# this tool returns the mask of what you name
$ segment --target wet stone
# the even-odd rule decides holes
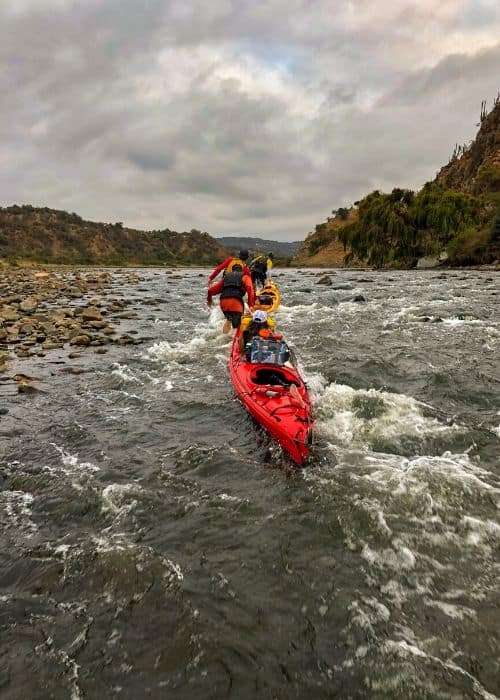
[[[94,307],[88,307],[81,312],[81,318],[85,321],[98,321],[102,318],[100,310]]]
[[[19,304],[19,309],[24,312],[30,312],[35,311],[38,305],[38,301],[36,298],[32,297],[33,298],[28,298],[23,301]]]
[[[122,319],[131,319],[136,318],[138,314],[136,312],[132,311],[126,311],[124,312],[118,313],[116,317]]]
[[[75,335],[70,341],[71,344],[74,345],[88,346],[90,344],[91,340],[89,336],[85,335]]]

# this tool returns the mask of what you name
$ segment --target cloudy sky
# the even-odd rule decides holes
[[[301,239],[336,207],[349,204],[376,188],[388,190],[395,186],[421,187],[448,158],[455,145],[473,139],[483,98],[490,106],[500,87],[500,0],[169,0],[0,0],[0,206],[25,203],[74,211],[88,219],[115,222],[139,228],[203,229],[214,235],[258,235],[284,240]]]

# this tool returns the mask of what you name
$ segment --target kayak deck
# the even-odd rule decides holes
[[[229,361],[230,376],[237,394],[247,410],[279,443],[297,464],[303,464],[308,456],[313,437],[313,421],[311,404],[307,389],[298,372],[292,367],[260,363],[250,363],[238,349],[238,341],[239,333],[236,333]]]

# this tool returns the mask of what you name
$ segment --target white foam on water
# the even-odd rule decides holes
[[[34,500],[33,494],[24,491],[14,490],[6,490],[0,492],[0,504],[7,518],[7,522],[4,526],[13,528],[17,531],[23,532],[29,536],[36,532],[38,529],[32,518],[32,513],[31,506]]]
[[[401,438],[414,438],[419,440],[440,435],[450,435],[459,430],[459,426],[447,426],[440,423],[437,419],[424,416],[422,410],[423,404],[406,395],[379,391],[374,389],[364,390],[356,390],[349,386],[333,383],[325,388],[323,392],[318,395],[316,404],[317,432],[338,446],[348,446],[366,449],[382,439],[397,444]]]
[[[442,323],[442,327],[450,328],[459,327],[465,325],[483,325],[487,322],[471,315],[465,314],[457,316],[452,313],[448,316],[441,315],[437,316],[430,311],[431,307],[440,307],[454,305],[458,304],[456,298],[450,299],[433,299],[429,301],[427,308],[422,309],[421,307],[412,305],[404,307],[390,316],[389,320],[384,325],[384,329],[394,324],[407,323],[416,323],[421,324],[425,316],[430,319],[429,323],[435,322],[438,318]]]
[[[451,618],[461,620],[468,618],[473,619],[477,617],[476,611],[467,607],[444,602],[445,601],[425,599],[424,602],[427,606],[438,608],[446,615]]]
[[[130,483],[124,484],[113,483],[105,487],[101,492],[102,508],[102,512],[109,512],[116,515],[128,515],[136,506],[138,501],[134,497],[140,495],[143,491],[141,487],[137,484]]]
[[[304,472],[304,477],[319,498],[329,500],[330,494],[334,495],[338,520],[343,532],[346,546],[358,552],[366,564],[365,581],[383,596],[382,600],[388,609],[407,610],[407,604],[419,605],[419,598],[426,605],[438,608],[451,619],[468,620],[468,624],[477,624],[473,605],[490,599],[496,588],[495,554],[500,540],[500,526],[495,519],[495,502],[500,503],[497,476],[483,467],[468,453],[432,455],[409,458],[342,447],[337,450],[337,465]],[[443,587],[443,581],[447,582],[450,595],[436,594]]]
[[[375,567],[392,569],[396,571],[406,571],[415,568],[416,559],[415,555],[410,548],[406,546],[400,541],[395,539],[392,544],[392,548],[386,548],[382,550],[375,550],[365,543],[360,554],[370,565]]]
[[[389,656],[395,657],[402,659],[420,658],[421,660],[428,661],[434,666],[438,666],[466,679],[470,682],[473,693],[484,700],[498,700],[498,697],[492,694],[484,688],[474,676],[450,660],[444,660],[438,657],[428,654],[414,643],[403,640],[393,640],[389,639],[383,643],[381,650]]]
[[[315,400],[324,392],[328,384],[328,380],[320,373],[309,372],[305,371],[299,363],[299,371],[303,379]]]
[[[111,539],[108,537],[103,535],[99,536],[93,536],[92,539],[95,545],[95,550],[97,554],[104,554],[116,552],[132,551],[137,549],[137,545],[131,542],[126,539],[125,533],[113,533]]]
[[[396,323],[402,320],[410,320],[419,315],[420,315],[420,311],[418,307],[414,306],[403,306],[394,314],[390,318],[390,323]]]
[[[117,377],[124,382],[138,383],[142,385],[143,383],[139,378],[135,376],[131,369],[126,364],[114,363],[113,362],[111,374]]]
[[[126,398],[135,400],[139,401],[143,401],[141,397],[133,393],[128,392],[124,390],[117,390],[117,393],[119,393],[126,397]]]
[[[493,521],[489,520],[482,520],[478,518],[470,516],[464,516],[461,520],[461,524],[466,531],[465,543],[471,546],[479,546],[485,543],[491,543],[494,545],[500,543],[500,525]]]
[[[220,500],[225,501],[232,502],[236,503],[247,502],[247,499],[242,499],[236,496],[225,493],[221,493],[217,496]]]
[[[160,362],[167,365],[167,367],[178,370],[184,365],[189,364],[193,364],[199,356],[208,352],[213,353],[213,346],[218,347],[229,342],[230,335],[223,335],[219,332],[221,324],[217,323],[217,329],[214,325],[202,326],[198,327],[195,335],[188,339],[173,342],[165,340],[159,341],[147,349],[147,358]]]
[[[387,622],[390,618],[390,611],[385,605],[373,597],[364,597],[359,601],[354,601],[347,606],[350,613],[350,626],[354,625],[366,631],[374,632],[373,626],[381,622]]]
[[[166,392],[172,391],[174,385],[172,381],[168,380],[166,380],[164,384],[164,388]]]
[[[293,325],[296,319],[301,319],[308,318],[313,321],[323,321],[339,316],[338,303],[331,306],[322,305],[318,302],[314,302],[306,305],[286,306],[281,304],[278,311],[280,323]]]
[[[394,579],[390,579],[389,581],[380,587],[380,592],[386,596],[390,601],[392,605],[399,609],[401,608],[408,598],[409,593],[407,587],[403,586],[400,582]]]
[[[72,454],[68,452],[54,443],[48,443],[60,454],[62,462],[65,468],[61,470],[68,475],[72,475],[78,472],[91,472],[89,473],[100,471],[100,467],[90,462],[79,461],[78,454]]]
[[[164,578],[166,578],[169,582],[173,580],[178,580],[176,581],[181,582],[185,579],[180,566],[171,560],[165,557],[162,558],[162,563],[168,571],[164,574]]]
[[[158,556],[154,549],[146,545],[130,542],[125,533],[118,532],[112,534],[111,538],[103,535],[92,537],[95,547],[96,554],[103,557],[117,553],[126,554],[134,565],[136,570],[139,574],[154,566],[159,560],[162,570],[162,576],[167,591],[174,584],[175,585],[183,581],[184,577],[180,566],[165,556]]]

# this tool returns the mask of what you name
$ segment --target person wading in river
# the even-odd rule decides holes
[[[253,282],[255,286],[259,284],[264,287],[266,281],[267,273],[273,266],[273,253],[269,252],[267,256],[263,255],[260,255],[254,258],[249,265]]]
[[[237,264],[232,267],[232,272],[227,272],[220,281],[209,287],[207,294],[207,303],[210,308],[212,305],[212,297],[216,295],[220,294],[220,307],[226,319],[223,328],[223,333],[228,333],[231,328],[236,329],[239,327],[244,309],[244,298],[246,293],[248,306],[252,309],[255,301],[254,289],[250,275],[245,273],[241,265]]]
[[[246,263],[249,255],[248,250],[243,249],[238,252],[238,257],[232,256],[227,258],[215,268],[209,276],[208,281],[209,286],[213,280],[218,276],[221,271],[224,275],[229,272],[233,271],[234,265],[240,265],[244,273],[250,276],[251,274],[250,270]]]

